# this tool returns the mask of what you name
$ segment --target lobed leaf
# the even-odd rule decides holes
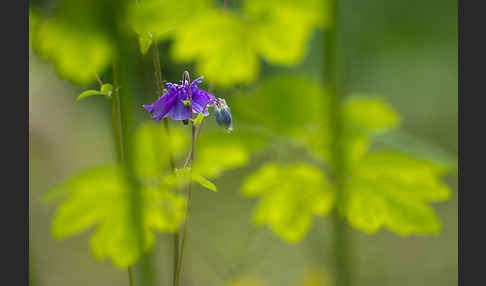
[[[243,9],[248,20],[249,24],[250,39],[255,50],[259,54],[266,60],[273,64],[294,65],[301,61],[305,54],[308,40],[314,26],[323,26],[328,22],[324,20],[327,16],[327,11],[324,7],[325,0],[306,0],[300,1],[282,0],[269,0],[265,1],[255,0],[245,0]]]
[[[138,3],[134,2],[128,10],[128,21],[135,31],[142,37],[151,34],[154,41],[158,41],[166,39],[171,36],[177,34],[182,22],[191,23],[194,17],[204,13],[211,8],[211,0],[200,0],[196,1],[188,0],[145,0]]]
[[[258,56],[262,56],[266,60],[274,64],[293,65],[297,64],[305,55],[307,43],[314,27],[323,27],[329,23],[326,6],[327,0],[279,1],[265,1],[249,0],[244,2],[241,15],[231,12],[214,9],[210,0],[202,1],[148,0],[134,6],[130,13],[129,20],[135,31],[141,35],[145,33],[153,33],[155,41],[162,40],[170,37],[175,41],[171,49],[171,54],[175,60],[183,62],[196,61],[198,72],[205,75],[213,83],[222,87],[227,87],[236,83],[250,83],[257,77],[259,68]]]
[[[52,233],[54,237],[61,239],[77,234],[94,226],[97,228],[91,237],[91,246],[94,256],[99,259],[110,258],[116,266],[123,268],[133,265],[140,256],[152,246],[154,239],[153,231],[167,231],[172,232],[176,230],[184,218],[186,201],[183,196],[173,193],[166,189],[162,189],[146,187],[141,188],[142,196],[142,234],[138,233],[140,228],[135,225],[132,219],[132,213],[129,189],[124,179],[120,167],[113,165],[86,171],[72,178],[53,190],[55,195],[50,197],[62,200],[57,209],[52,222]],[[67,193],[63,196],[58,195],[61,189]],[[144,245],[140,245],[138,240],[141,235]]]
[[[369,135],[386,132],[398,126],[400,122],[399,116],[388,104],[384,99],[377,96],[369,96],[351,95],[343,104],[344,122],[346,122],[348,126],[348,132],[355,132],[357,129],[360,134]]]
[[[231,105],[233,113],[241,120],[247,122],[248,124],[261,125],[279,135],[283,134],[293,136],[299,133],[303,128],[319,124],[322,119],[326,114],[325,110],[326,106],[326,90],[321,87],[318,82],[309,79],[303,75],[299,74],[281,74],[270,78],[266,80],[252,92],[247,92],[234,94],[231,98]]]
[[[437,164],[398,153],[390,152],[372,152],[365,155],[352,171],[352,175],[348,185],[346,199],[339,207],[352,226],[370,233],[375,233],[380,227],[385,227],[401,235],[418,234],[428,234],[437,233],[440,229],[440,223],[433,210],[426,202],[441,201],[448,199],[450,195],[450,189],[439,179],[446,172],[445,168]]]
[[[327,179],[324,173],[320,170],[310,165],[303,163],[297,163],[286,165],[281,165],[274,163],[267,163],[257,171],[246,178],[242,186],[242,192],[245,196],[252,197],[261,197],[254,214],[255,223],[269,225],[272,231],[288,242],[294,243],[300,240],[307,232],[311,224],[313,215],[325,215],[330,211],[333,205],[333,193],[328,185]]]
[[[79,85],[88,85],[95,80],[95,75],[102,72],[110,63],[114,49],[110,39],[103,34],[93,29],[81,29],[63,20],[54,18],[39,20],[35,28],[31,32],[31,43],[34,50],[40,57],[50,61],[53,63],[57,73],[62,77],[67,79]]]
[[[346,98],[342,105],[343,138],[341,143],[346,151],[346,164],[351,167],[357,163],[367,152],[372,141],[377,135],[382,134],[391,130],[399,125],[400,121],[398,114],[382,99],[378,97],[351,96]],[[330,148],[333,138],[332,136],[333,132],[330,125],[329,110],[323,116],[321,123],[316,126],[311,126],[303,129],[299,135],[299,140],[311,150],[317,156],[325,161],[329,162],[330,154]],[[326,103],[322,109],[328,110]]]
[[[193,168],[200,174],[206,177],[213,179],[219,177],[225,172],[232,169],[244,167],[249,164],[251,154],[263,149],[266,143],[266,138],[261,134],[238,128],[229,135],[218,130],[216,131],[205,132],[198,140],[195,156],[195,160]]]
[[[214,10],[200,15],[193,19],[193,21],[181,26],[174,38],[174,42],[170,52],[174,59],[181,62],[186,62],[195,60],[198,62],[197,71],[200,74],[204,74],[207,79],[222,87],[228,87],[236,82],[241,83],[249,83],[256,77],[259,67],[258,59],[250,44],[250,36],[244,23],[238,16],[232,13]]]

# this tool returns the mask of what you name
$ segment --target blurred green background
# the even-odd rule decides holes
[[[357,1],[343,0],[340,12],[345,46],[343,52],[346,62],[346,91],[378,94],[388,99],[403,118],[403,129],[416,138],[452,156],[457,156],[457,1],[381,0]],[[41,60],[31,51],[29,56],[30,218],[30,241],[31,285],[127,285],[126,272],[116,268],[107,260],[100,262],[93,260],[89,244],[90,232],[58,242],[50,234],[50,222],[56,207],[42,203],[41,195],[49,188],[78,171],[114,160],[114,146],[112,136],[110,107],[102,97],[76,103],[75,99],[81,89],[57,77],[52,65]],[[251,215],[255,202],[242,197],[238,190],[242,180],[266,159],[264,155],[253,159],[248,167],[230,171],[215,181],[221,191],[209,195],[205,192],[194,192],[183,278],[185,285],[330,285],[332,277],[329,218],[316,218],[307,236],[298,244],[288,244],[271,234],[268,229],[254,226],[251,221]],[[442,231],[439,235],[402,237],[384,229],[371,236],[357,230],[352,231],[354,285],[457,285],[458,224],[457,219],[457,177],[448,177],[447,182],[453,190],[452,199],[434,206],[442,223]],[[321,72],[323,31],[314,31],[308,46],[304,60],[296,67],[288,68],[264,65],[260,75],[260,80],[279,71],[303,71],[309,74]],[[157,241],[153,254],[155,285],[168,285],[170,279],[171,247],[169,235],[157,234]],[[156,92],[150,54],[139,59],[141,77],[147,79],[141,92],[139,103],[152,102]],[[169,41],[160,44],[163,75],[166,80],[178,80],[183,70],[194,67],[174,63],[169,56]],[[31,1],[47,10],[55,7],[58,1]],[[231,1],[237,6],[239,1]]]

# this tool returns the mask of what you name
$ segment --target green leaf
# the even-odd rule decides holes
[[[152,33],[148,32],[143,32],[143,33],[139,35],[138,39],[139,39],[140,50],[143,56],[144,55],[145,55],[150,47],[153,41]]]
[[[85,86],[90,84],[96,79],[95,75],[101,73],[111,62],[111,58],[114,52],[114,48],[110,39],[106,37],[103,33],[98,32],[94,29],[84,28],[82,29],[63,20],[54,18],[39,21],[35,30],[31,31],[31,43],[35,52],[41,57],[52,62],[57,72],[61,77],[69,80],[79,85]]]
[[[106,96],[107,97],[111,97],[111,94],[113,90],[113,86],[111,84],[107,83],[108,84],[103,84],[100,89],[100,93]]]
[[[346,152],[346,159],[347,165],[353,166],[360,158],[366,154],[372,141],[375,136],[391,130],[399,125],[400,121],[398,114],[388,105],[384,99],[374,96],[349,96],[343,103],[342,108],[344,129],[342,143]],[[333,139],[329,115],[331,111],[327,111],[323,116],[320,124],[300,129],[299,141],[303,143],[313,151],[313,154],[326,161],[330,159],[330,147]],[[323,109],[328,110],[327,104],[324,104]]]
[[[259,62],[257,57],[250,44],[250,36],[244,22],[236,15],[230,12],[212,11],[200,15],[181,27],[177,32],[174,38],[174,43],[170,51],[175,60],[182,62],[189,62],[197,59],[197,73],[202,74],[210,81],[217,85],[224,87],[228,87],[235,83],[250,83],[256,77],[259,67]]]
[[[254,214],[255,223],[260,225],[263,224],[269,225],[272,231],[288,242],[294,243],[302,239],[308,230],[311,224],[313,215],[325,215],[332,209],[333,203],[333,193],[329,187],[325,173],[318,169],[310,165],[302,163],[298,163],[286,165],[281,165],[274,163],[267,163],[255,173],[247,177],[244,182],[242,188],[243,194],[249,197],[261,197]]]
[[[77,98],[76,101],[79,101],[84,98],[95,95],[104,95],[100,92],[102,91],[92,90],[85,90],[87,91],[83,91]]]
[[[432,234],[440,231],[440,223],[433,210],[426,202],[442,201],[448,199],[450,195],[450,189],[439,178],[448,170],[437,164],[398,153],[388,152],[373,152],[365,155],[352,171],[352,175],[347,188],[346,198],[339,208],[346,217],[351,225],[368,233],[374,233],[383,226],[401,235],[418,234]]]
[[[135,162],[135,170],[138,177],[144,179],[151,179],[160,178],[167,170],[170,161],[169,159],[171,154],[175,158],[176,158],[186,153],[189,148],[189,142],[188,137],[184,132],[177,128],[172,128],[170,131],[170,136],[168,136],[162,124],[158,124],[151,121],[147,121],[140,126],[136,131],[135,138],[135,155],[137,159]]]
[[[78,96],[76,100],[78,101],[84,98],[94,95],[105,95],[105,96],[108,100],[111,96],[111,92],[112,94],[113,87],[111,84],[107,83],[102,85],[100,91],[94,90],[88,90],[83,92]]]
[[[174,40],[174,44],[171,48],[171,54],[177,61],[184,62],[196,61],[198,72],[217,85],[223,87],[228,87],[236,83],[250,83],[257,77],[259,68],[259,55],[268,61],[275,64],[296,65],[305,55],[307,43],[314,27],[322,27],[328,24],[325,1],[321,0],[285,1],[265,1],[251,0],[245,1],[243,5],[242,14],[237,14],[227,10],[214,9],[212,1],[166,0],[149,0],[133,6],[129,14],[129,21],[138,34],[152,32],[156,41],[164,40],[170,37]]]
[[[295,65],[304,57],[309,39],[314,26],[323,26],[327,17],[323,3],[328,1],[318,0],[304,0],[300,1],[288,0],[268,0],[264,1],[258,0],[248,0],[244,2],[245,15],[249,20],[249,30],[252,36],[250,38],[252,45],[257,53],[261,54],[264,59],[274,64]]]
[[[128,21],[137,33],[142,35],[148,33],[152,34],[152,38],[156,41],[164,40],[170,36],[176,34],[181,25],[181,22],[191,22],[193,17],[206,12],[211,6],[211,0],[201,0],[197,1],[189,0],[145,0],[138,3],[133,2],[132,7],[127,8],[128,14]]]
[[[192,172],[190,168],[181,168],[183,169],[178,169],[174,172],[176,176],[187,180],[187,183],[190,179],[191,180],[198,183],[205,188],[214,192],[218,191],[217,190],[216,186],[211,182],[205,178],[201,175],[193,171]]]
[[[388,148],[388,149],[393,148],[393,150],[413,156],[425,159],[447,167],[449,169],[457,171],[457,156],[440,146],[427,141],[403,130],[393,130],[393,131],[378,135],[374,137],[377,146]]]
[[[196,126],[201,124],[205,117],[203,113],[199,113],[195,119],[194,120],[194,125],[196,125]]]
[[[367,96],[353,95],[344,101],[343,114],[345,121],[348,125],[348,132],[354,132],[357,130],[361,133],[365,133],[365,135],[381,133],[386,132],[398,126],[400,122],[399,116],[388,104],[385,99],[375,96]]]
[[[318,82],[314,81],[303,75],[299,74],[280,74],[272,77],[266,80],[254,90],[250,92],[243,92],[235,94],[231,96],[231,106],[234,117],[244,121],[249,124],[261,126],[262,125],[277,135],[294,135],[299,134],[303,128],[315,126],[322,121],[322,117],[327,116],[326,107],[326,90],[321,87]],[[258,104],[248,104],[248,102],[258,102]]]
[[[225,172],[236,168],[240,168],[248,165],[250,158],[252,152],[257,152],[263,150],[267,142],[266,138],[260,133],[240,129],[236,129],[231,134],[227,134],[219,130],[215,131],[205,132],[198,140],[194,164],[193,169],[203,176],[213,179],[219,177]]]
[[[133,265],[144,252],[152,247],[154,240],[154,231],[162,231],[173,232],[177,230],[185,215],[186,202],[184,196],[173,193],[166,189],[146,187],[141,187],[142,199],[142,212],[143,224],[141,228],[143,233],[138,233],[140,228],[133,223],[132,216],[132,207],[130,191],[123,177],[121,169],[117,166],[107,166],[86,171],[68,180],[58,187],[53,189],[54,195],[46,195],[52,199],[60,199],[61,203],[56,210],[52,223],[52,233],[55,238],[61,239],[78,234],[94,226],[96,227],[91,239],[91,246],[94,256],[98,259],[110,258],[116,266],[123,268]],[[144,244],[140,247],[138,240],[139,236],[143,237]],[[60,194],[61,190],[65,191],[64,195]]]

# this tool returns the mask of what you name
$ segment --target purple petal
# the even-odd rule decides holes
[[[170,91],[166,93],[155,102],[151,104],[149,104],[143,105],[146,111],[152,114],[152,119],[156,122],[160,121],[163,118],[167,117],[169,113],[173,108],[177,98],[174,94],[174,90],[171,89]]]
[[[193,100],[192,104],[194,114],[195,113],[201,113],[206,106],[210,100],[214,100],[215,99],[214,95],[208,93],[204,91],[197,88],[195,88],[193,92]],[[204,115],[206,116],[209,114],[207,108],[204,111]]]
[[[193,81],[192,81],[191,85],[191,89],[195,87],[197,88],[197,87],[201,82],[202,84],[202,78],[203,80],[204,76],[200,76],[200,77],[196,79]]]
[[[175,120],[183,120],[191,118],[191,116],[190,107],[185,105],[184,104],[183,102],[178,100],[175,104],[173,109],[171,110],[169,114],[172,119]]]
[[[177,99],[172,109],[169,114],[172,119],[175,120],[183,120],[191,118],[191,114],[190,107],[186,105],[182,102],[188,99],[188,95],[183,87],[179,87],[178,90]]]

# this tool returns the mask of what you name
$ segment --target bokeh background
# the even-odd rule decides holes
[[[456,158],[458,150],[457,139],[458,102],[457,79],[457,1],[443,0],[376,0],[360,1],[342,0],[341,19],[345,45],[347,90],[351,92],[375,93],[387,98],[403,119],[403,129],[413,136],[414,142]],[[41,196],[49,188],[78,171],[114,160],[114,145],[112,137],[110,107],[102,97],[76,103],[75,98],[82,89],[58,78],[51,64],[41,60],[31,51],[29,55],[29,108],[30,258],[31,285],[127,285],[126,272],[115,267],[107,260],[100,262],[93,260],[89,244],[89,232],[61,241],[54,240],[50,233],[50,222],[56,207],[42,202]],[[299,244],[288,244],[274,235],[267,228],[254,226],[251,221],[251,214],[256,202],[242,197],[238,190],[244,177],[255,170],[265,158],[254,158],[247,167],[230,171],[215,181],[221,191],[210,195],[205,192],[194,192],[184,272],[184,285],[332,285],[332,264],[330,244],[330,221],[327,217],[315,219],[307,236]],[[457,177],[450,176],[445,179],[453,191],[451,199],[434,206],[442,222],[442,231],[439,235],[401,237],[384,229],[371,236],[358,230],[352,230],[353,272],[355,285],[458,285],[458,264]],[[264,66],[260,75],[262,79],[280,70],[301,71],[311,74],[321,72],[322,31],[314,31],[304,59],[298,66],[290,68]],[[152,271],[155,285],[170,285],[171,244],[169,235],[158,234],[156,245],[150,258],[156,266]],[[170,41],[159,44],[164,78],[171,80],[179,79],[182,71],[193,66],[177,64],[169,57]],[[155,91],[150,54],[139,59],[142,73],[147,80],[146,89],[141,92],[140,103],[145,103],[153,98]],[[42,7],[55,7],[58,1],[31,1]]]

